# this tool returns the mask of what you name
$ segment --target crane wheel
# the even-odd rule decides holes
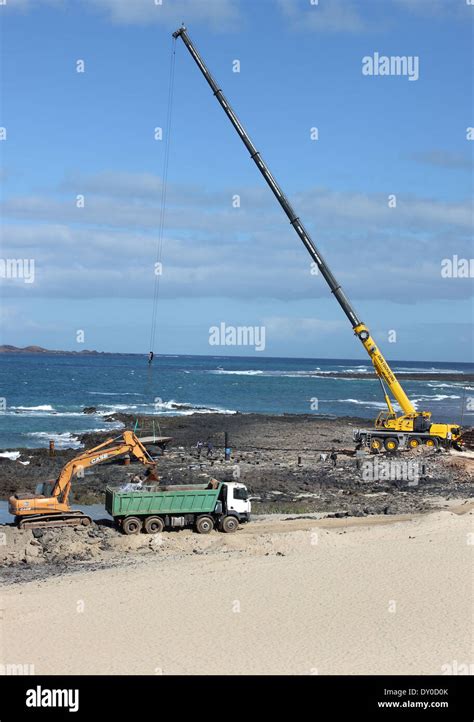
[[[381,450],[383,445],[381,439],[377,438],[373,438],[371,441],[370,446],[371,450],[377,451]]]
[[[151,534],[159,533],[163,531],[164,527],[164,522],[160,517],[156,516],[151,516],[145,519],[144,525],[144,529],[146,533]]]
[[[239,527],[239,522],[237,518],[233,516],[225,516],[220,525],[220,529],[225,533],[232,533],[236,531]]]
[[[399,446],[399,443],[397,439],[393,437],[388,437],[390,438],[385,439],[384,444],[385,449],[388,451],[392,452],[397,450]]]
[[[430,448],[437,448],[439,444],[439,443],[437,438],[431,437],[433,438],[428,438],[425,443],[426,446]]]
[[[142,526],[142,520],[137,517],[129,516],[131,517],[127,517],[123,520],[122,527],[123,532],[128,535],[140,533]]]
[[[421,443],[421,440],[417,437],[411,437],[408,442],[408,446],[410,449],[414,449],[419,447]]]
[[[213,519],[209,516],[199,516],[196,522],[196,531],[201,534],[207,534],[211,532],[214,528],[214,524]]]

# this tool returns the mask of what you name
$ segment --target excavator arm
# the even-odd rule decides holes
[[[143,445],[133,432],[129,431],[124,431],[120,441],[117,440],[121,437],[112,438],[74,458],[63,467],[52,491],[52,496],[61,499],[62,503],[67,503],[72,481],[77,474],[88,467],[94,466],[119,456],[126,454],[131,454],[143,464],[149,466],[154,466],[155,463]]]
[[[75,525],[80,524],[85,525],[91,522],[91,518],[79,511],[71,509],[68,501],[72,481],[77,474],[83,470],[122,455],[129,454],[135,457],[145,466],[156,467],[155,463],[144,446],[132,431],[124,431],[121,437],[111,438],[93,448],[83,452],[65,464],[53,486],[51,494],[29,494],[17,493],[9,498],[9,511],[17,520],[21,528],[32,528],[46,526],[61,526],[69,524]]]

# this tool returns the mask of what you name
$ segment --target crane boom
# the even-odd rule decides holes
[[[369,355],[377,374],[388,386],[393,396],[399,404],[405,415],[414,416],[418,415],[415,408],[407,396],[380,350],[371,336],[368,329],[360,320],[354,308],[340,285],[337,281],[306,229],[246,131],[191,40],[184,25],[173,34],[174,39],[181,38],[211,88],[213,93],[249,152],[252,159],[255,163],[289,220],[294,229],[301,240],[329,286],[332,293],[335,297],[352,326],[354,332],[359,338]],[[429,412],[422,412],[424,416],[429,416]]]

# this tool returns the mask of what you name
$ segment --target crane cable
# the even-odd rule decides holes
[[[158,301],[160,289],[161,265],[166,208],[168,172],[170,148],[171,130],[172,113],[174,89],[174,80],[176,49],[176,38],[172,38],[172,43],[169,76],[168,101],[167,113],[165,131],[165,144],[161,193],[161,200],[156,251],[156,259],[154,269],[154,285],[149,349],[153,354],[155,348]]]
[[[160,288],[162,252],[163,248],[163,238],[165,222],[168,172],[170,150],[171,128],[174,87],[175,56],[176,44],[176,40],[173,36],[172,41],[169,75],[168,89],[167,112],[165,130],[165,144],[163,166],[160,207],[154,271],[154,283],[151,322],[149,348],[150,349],[147,378],[147,385],[149,391],[145,390],[145,396],[152,392],[152,362],[154,353],[156,337],[156,329],[158,313],[158,303]],[[159,435],[161,435],[161,429],[158,421],[158,427]],[[153,435],[155,438],[155,427],[153,421]],[[138,417],[136,424],[138,427]]]

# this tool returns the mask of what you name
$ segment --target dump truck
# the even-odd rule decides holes
[[[241,524],[250,521],[251,504],[247,488],[240,482],[224,482],[213,479],[207,484],[180,485],[164,486],[159,484],[151,485],[137,485],[137,489],[107,486],[106,491],[105,507],[123,533],[128,534],[144,533],[154,534],[169,529],[191,527],[198,533],[207,534],[215,528],[226,533],[235,532]]]

